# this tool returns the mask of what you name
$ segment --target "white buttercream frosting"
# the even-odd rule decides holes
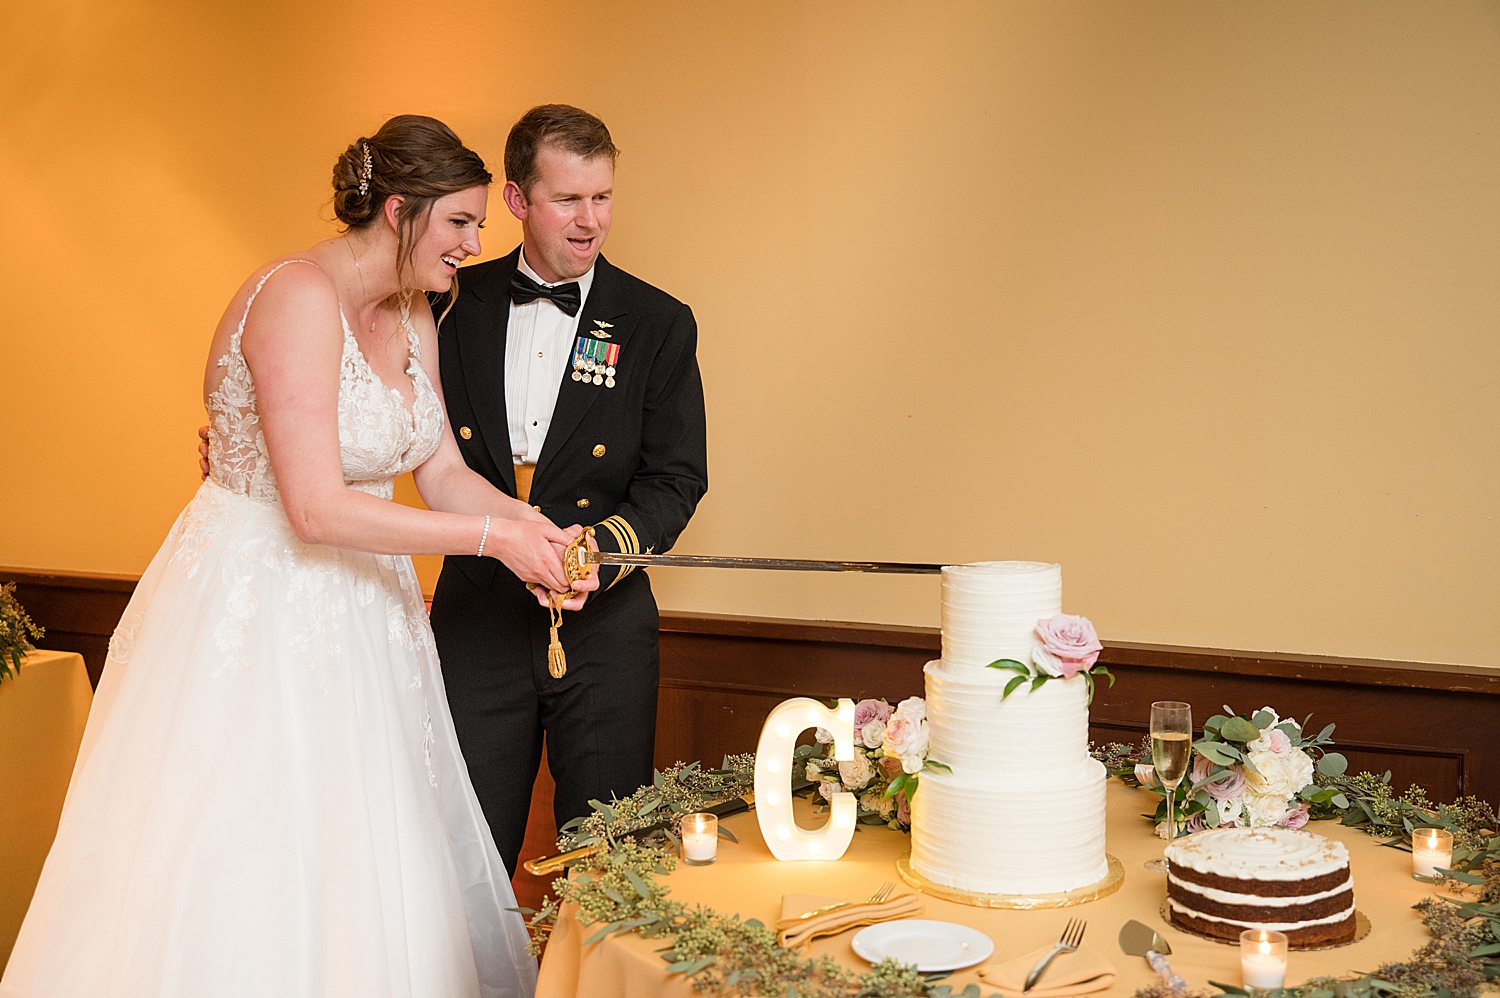
[[[1327,875],[1349,867],[1348,849],[1340,842],[1306,831],[1276,827],[1236,828],[1210,829],[1175,841],[1165,852],[1171,864],[1206,874],[1235,879],[1273,881],[1298,881]]]
[[[941,606],[942,668],[949,673],[982,668],[999,659],[1008,658],[1029,664],[1037,621],[1061,613],[1061,567],[1055,564],[1015,561],[977,563],[943,568]]]
[[[1270,908],[1289,907],[1303,905],[1352,890],[1352,880],[1347,880],[1331,890],[1297,896],[1269,897],[1225,891],[1185,881],[1170,873],[1167,879],[1181,889],[1219,903]]]
[[[912,868],[935,883],[970,891],[995,894],[1043,894],[1068,892],[1105,878],[1105,767],[1088,755],[1087,687],[1084,679],[1050,680],[1033,693],[1025,683],[1002,702],[1004,687],[1017,673],[985,667],[1001,657],[1029,663],[1036,622],[1061,612],[1061,571],[1058,565],[1027,562],[990,562],[943,569],[942,622],[943,658],[925,667],[930,757],[951,767],[952,773],[924,772],[912,808]]]

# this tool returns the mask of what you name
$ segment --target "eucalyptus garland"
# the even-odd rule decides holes
[[[9,676],[18,676],[20,667],[26,653],[35,648],[31,641],[43,637],[44,630],[32,621],[15,597],[16,583],[2,583],[0,587],[0,681]]]
[[[960,993],[940,982],[947,974],[925,975],[889,959],[859,974],[826,957],[808,959],[777,944],[775,931],[762,922],[672,900],[664,880],[677,866],[676,845],[681,816],[712,802],[748,792],[753,785],[754,754],[725,757],[720,770],[703,770],[698,763],[680,764],[655,774],[652,785],[608,804],[593,801],[593,814],[565,825],[558,843],[560,850],[601,847],[585,869],[555,880],[540,909],[520,909],[532,930],[532,952],[539,953],[565,902],[576,905],[578,922],[593,930],[585,946],[624,932],[660,939],[665,972],[685,974],[698,992],[714,995],[757,995],[790,998],[980,998],[980,988],[972,983]],[[1256,993],[1259,998],[1472,998],[1500,982],[1500,822],[1491,806],[1470,796],[1448,805],[1434,805],[1419,787],[1393,795],[1389,777],[1367,774],[1317,774],[1318,786],[1336,790],[1322,799],[1317,816],[1333,818],[1389,840],[1383,844],[1409,850],[1413,828],[1442,827],[1455,833],[1453,872],[1430,880],[1464,890],[1456,899],[1425,899],[1415,906],[1433,938],[1408,959],[1345,978],[1314,978],[1296,987]],[[1141,747],[1115,744],[1094,751],[1114,774],[1131,783]],[[1242,998],[1250,993],[1239,986],[1210,982],[1217,990],[1177,996],[1159,985],[1136,991],[1136,998]]]

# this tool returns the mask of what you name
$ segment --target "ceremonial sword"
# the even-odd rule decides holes
[[[579,538],[566,552],[565,567],[570,581],[584,578],[599,565],[651,567],[686,567],[885,574],[939,574],[944,566],[938,564],[743,557],[660,554],[629,554],[591,550]]]

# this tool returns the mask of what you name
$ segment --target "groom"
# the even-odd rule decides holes
[[[468,465],[506,493],[529,503],[558,524],[592,523],[601,550],[658,554],[671,548],[707,488],[704,402],[696,355],[696,324],[688,306],[610,264],[600,253],[611,224],[615,147],[602,120],[566,105],[544,105],[528,111],[513,127],[506,142],[504,201],[523,226],[523,245],[505,257],[463,269],[459,292],[440,328],[440,364],[450,426]],[[476,792],[509,873],[516,869],[545,735],[557,825],[590,812],[588,801],[626,795],[651,780],[658,676],[658,616],[648,577],[631,569],[602,568],[599,587],[560,629],[568,671],[559,679],[548,672],[549,614],[516,576],[493,558],[448,556],[437,586],[431,616],[453,719]]]

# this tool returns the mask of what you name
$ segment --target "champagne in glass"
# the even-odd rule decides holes
[[[1157,777],[1167,789],[1167,813],[1168,847],[1175,836],[1176,815],[1175,810],[1175,790],[1187,773],[1191,756],[1192,738],[1191,708],[1189,704],[1175,701],[1164,701],[1151,704],[1150,734],[1153,762]],[[1146,862],[1146,868],[1155,872],[1167,872],[1167,863],[1163,858]]]

